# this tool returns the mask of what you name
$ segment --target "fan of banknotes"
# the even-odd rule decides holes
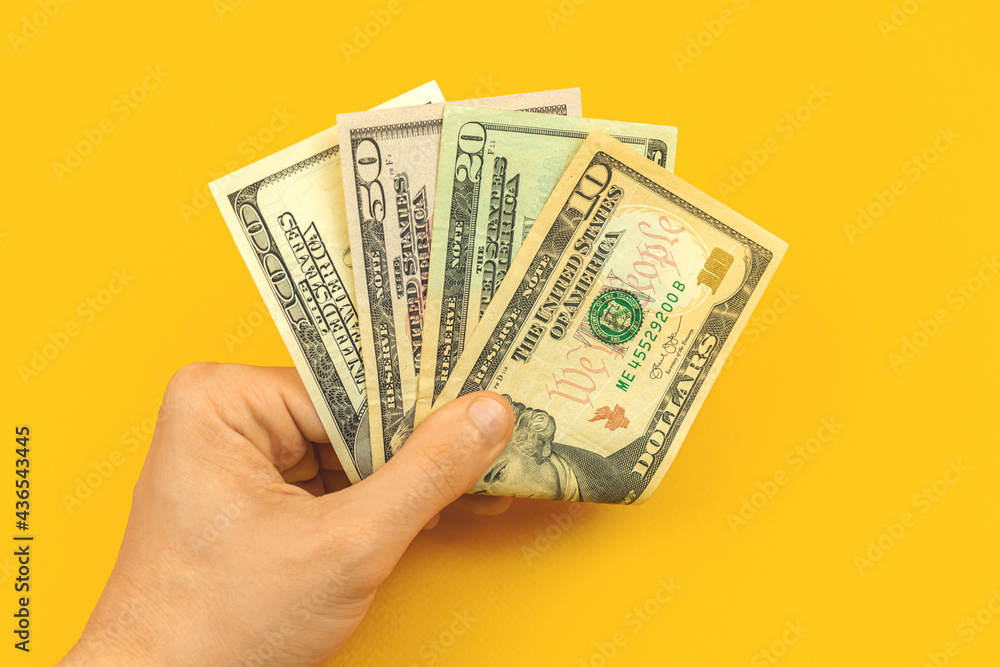
[[[508,398],[518,421],[507,447],[471,491],[496,495],[626,504],[645,501],[662,479],[733,344],[785,252],[787,244],[674,175],[676,127],[582,118],[580,90],[568,89],[445,103],[437,83],[430,82],[369,111],[337,115],[337,125],[211,183],[211,191],[318,411],[348,477],[355,483],[385,464],[434,408],[469,391],[492,390]]]

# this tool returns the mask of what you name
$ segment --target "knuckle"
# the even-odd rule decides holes
[[[169,384],[186,384],[202,380],[214,370],[219,368],[220,364],[213,362],[193,362],[183,366],[175,372],[171,379]]]
[[[194,362],[177,369],[168,382],[165,391],[167,397],[188,394],[193,388],[203,386],[216,370],[219,365],[212,362]]]
[[[190,414],[206,407],[205,397],[212,395],[208,388],[211,377],[217,372],[216,367],[219,365],[209,362],[199,362],[186,365],[176,371],[167,383],[157,417],[157,427],[162,428],[170,422],[172,416]]]

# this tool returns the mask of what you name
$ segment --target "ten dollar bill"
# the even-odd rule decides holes
[[[479,493],[627,504],[647,499],[668,468],[726,357],[785,252],[786,244],[740,215],[638,155],[602,132],[594,131],[577,153],[545,206],[441,394],[437,406],[471,391],[492,390],[509,396],[518,419],[510,442],[472,490]]]

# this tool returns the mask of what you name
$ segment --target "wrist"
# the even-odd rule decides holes
[[[58,664],[58,667],[95,667],[130,665],[140,664],[153,666],[169,664],[160,660],[150,651],[145,650],[123,639],[118,639],[111,641],[93,637],[86,630],[85,633]]]
[[[79,639],[59,664],[62,667],[118,665],[134,665],[138,664],[154,666],[171,664],[162,655],[162,646],[157,646],[155,629],[156,621],[145,617],[145,606],[141,599],[131,598],[118,605],[108,605],[103,595]]]

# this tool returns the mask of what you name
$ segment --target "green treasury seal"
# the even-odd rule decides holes
[[[643,318],[642,309],[639,302],[634,295],[623,289],[608,289],[600,294],[591,305],[589,312],[589,322],[591,330],[602,341],[612,344],[620,344],[625,343],[634,338],[641,328]]]

